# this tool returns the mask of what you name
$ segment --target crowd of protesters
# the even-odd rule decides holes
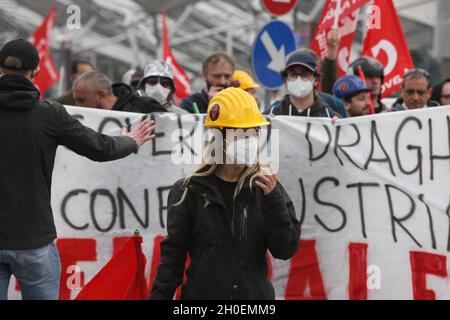
[[[173,112],[178,114],[199,113],[206,113],[209,102],[218,92],[229,87],[235,87],[245,90],[255,98],[264,114],[274,116],[278,115],[339,118],[354,117],[381,113],[424,108],[450,104],[450,79],[446,79],[432,87],[430,76],[426,70],[416,68],[405,72],[401,89],[398,98],[390,105],[383,103],[381,96],[384,77],[384,65],[375,58],[364,56],[356,59],[349,64],[347,75],[338,78],[337,52],[339,45],[339,37],[336,29],[331,29],[327,37],[329,49],[324,59],[320,60],[314,51],[307,49],[299,49],[287,56],[285,66],[280,72],[287,93],[281,99],[270,101],[270,107],[265,109],[257,90],[261,87],[252,77],[250,72],[236,69],[234,58],[223,52],[217,52],[205,57],[202,66],[202,75],[205,84],[204,88],[181,101],[178,107],[174,99],[176,91],[173,68],[166,62],[159,60],[151,61],[142,68],[129,69],[123,76],[120,82],[114,83],[103,73],[87,61],[77,60],[72,63],[71,70],[72,89],[56,99],[61,104],[100,109],[144,113],[159,112]],[[360,77],[363,72],[364,80]]]
[[[21,39],[6,44],[0,52],[0,121],[11,139],[1,139],[0,144],[3,154],[2,176],[9,177],[0,181],[0,194],[6,201],[0,201],[0,213],[5,215],[0,226],[0,266],[12,265],[13,269],[0,269],[0,300],[6,298],[10,274],[18,275],[24,298],[57,299],[59,276],[43,280],[42,285],[34,284],[42,277],[28,273],[26,264],[34,261],[44,269],[57,268],[59,259],[54,240],[56,235],[50,203],[51,177],[57,145],[64,145],[76,152],[93,160],[106,161],[122,158],[136,151],[147,141],[154,138],[155,122],[147,120],[131,131],[123,133],[124,137],[111,137],[99,134],[72,118],[61,104],[89,108],[140,113],[169,112],[180,114],[207,114],[205,124],[219,120],[225,123],[221,127],[245,129],[271,124],[265,118],[284,116],[319,117],[335,119],[426,108],[450,104],[450,78],[433,87],[427,70],[416,68],[405,72],[399,97],[393,104],[387,105],[381,100],[384,77],[384,67],[380,61],[369,57],[361,57],[350,63],[347,75],[338,78],[337,63],[338,33],[333,29],[328,35],[329,52],[322,61],[310,49],[298,49],[287,56],[285,64],[280,73],[287,93],[277,101],[270,101],[270,107],[265,109],[257,92],[260,86],[246,70],[236,70],[234,58],[223,52],[217,52],[205,57],[202,67],[204,88],[181,101],[178,107],[175,102],[176,89],[174,69],[167,62],[158,60],[151,61],[141,69],[131,69],[124,74],[121,82],[115,83],[88,61],[74,60],[71,71],[72,88],[53,102],[41,102],[39,90],[31,83],[39,71],[39,55],[31,43]],[[299,229],[290,200],[272,173],[263,175],[259,165],[252,164],[249,171],[242,176],[242,167],[215,166],[208,169],[206,177],[215,172],[217,177],[228,177],[222,171],[226,169],[235,175],[232,181],[225,180],[217,182],[221,193],[236,197],[235,191],[242,187],[246,177],[259,177],[260,198],[268,202],[266,195],[275,194],[269,207],[276,223],[283,224],[290,236],[281,235],[267,246],[286,259],[292,256],[298,245]],[[244,289],[244,297],[274,298],[273,290],[267,282],[265,256],[261,254],[257,261],[261,272],[253,281],[261,286],[262,290]],[[162,269],[153,297],[170,297],[179,283],[176,278],[168,290]],[[264,232],[262,228],[253,236],[263,244]],[[224,101],[226,108],[219,110],[217,105],[211,105],[216,100]],[[16,250],[24,250],[22,261],[13,255]],[[184,265],[184,256],[180,255],[178,263],[180,270]],[[230,125],[230,118],[240,120],[240,125]],[[197,172],[193,175],[205,180],[205,172]],[[265,252],[267,245],[260,245],[257,250]],[[165,262],[170,262],[170,254],[166,251]],[[25,175],[20,168],[30,168]],[[23,221],[27,221],[28,228],[22,228]],[[237,175],[241,184],[237,189]],[[25,193],[28,201],[22,201]],[[180,196],[183,189],[178,185]],[[286,244],[289,250],[282,250]],[[276,216],[281,211],[284,216]],[[172,244],[166,240],[165,246]],[[33,234],[26,232],[33,229]]]

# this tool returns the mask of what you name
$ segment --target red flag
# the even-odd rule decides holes
[[[146,262],[145,254],[143,254],[141,245],[143,240],[141,236],[132,236],[112,258],[94,277],[81,291],[76,298],[76,300],[142,300],[147,298],[148,289],[144,274]]]
[[[163,60],[167,62],[170,66],[171,65],[174,71],[174,83],[176,88],[175,99],[175,103],[178,104],[183,99],[190,95],[191,85],[189,78],[183,69],[179,66],[174,57],[172,53],[169,40],[169,36],[166,19],[166,10],[164,9],[162,14],[163,22],[162,32],[163,44]]]
[[[378,14],[381,23],[377,26],[368,29],[364,42],[362,55],[373,57],[381,61],[385,67],[385,77],[382,89],[382,97],[386,97],[398,90],[401,86],[402,82],[402,78],[406,69],[412,69],[414,66],[404,34],[392,0],[374,0],[374,14]]]
[[[339,17],[339,28],[340,42],[338,52],[338,76],[340,77],[346,74],[349,63],[351,49],[354,39],[354,35],[357,24],[357,20],[359,12],[359,8],[368,2],[370,0],[356,0],[358,1],[343,0],[341,3],[341,9]],[[336,0],[327,0],[319,23],[315,34],[311,43],[310,48],[317,53],[321,60],[324,58],[328,52],[327,34],[333,25],[336,12]]]
[[[57,8],[55,5],[35,32],[30,40],[39,52],[40,60],[40,71],[38,75],[34,80],[34,83],[41,93],[42,96],[54,83],[58,81],[60,76],[50,52],[50,34],[55,22]]]

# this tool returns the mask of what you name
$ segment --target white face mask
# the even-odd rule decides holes
[[[227,140],[226,141],[228,144],[225,150],[226,155],[231,159],[233,164],[252,166],[256,162],[258,150],[258,139],[255,137],[248,137],[246,138],[239,138],[231,142]]]
[[[146,95],[158,101],[161,105],[165,105],[167,103],[167,99],[170,92],[170,89],[169,89],[162,87],[160,83],[155,84],[157,85],[152,86],[148,84],[145,85],[145,89]]]
[[[313,82],[309,80],[303,80],[300,76],[296,78],[297,79],[287,81],[287,89],[290,94],[295,97],[300,98],[304,98],[306,97],[312,92],[313,88]]]

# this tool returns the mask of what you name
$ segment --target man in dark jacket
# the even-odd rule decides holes
[[[318,69],[316,56],[307,50],[299,50],[294,52],[288,57],[285,69],[280,72],[285,82],[288,93],[281,101],[275,102],[270,108],[264,112],[265,114],[278,115],[302,116],[311,117],[326,117],[331,118],[340,116],[325,100],[333,101],[334,98],[326,94],[322,94],[317,91],[316,87],[319,81],[320,75]],[[345,114],[345,110],[342,112]]]
[[[427,71],[417,68],[418,69],[413,69],[406,72],[403,78],[401,93],[401,98],[394,102],[391,111],[400,111],[418,109],[439,106],[438,102],[431,100],[432,89],[430,83],[430,77]]]
[[[75,81],[73,87],[73,93],[76,105],[78,106],[111,110],[141,113],[164,112],[168,112],[155,99],[148,97],[138,96],[129,85],[122,83],[113,84],[102,72],[95,70],[84,74]]]
[[[63,106],[58,103],[41,102],[39,92],[32,82],[39,71],[39,54],[30,42],[21,39],[8,42],[0,52],[0,70],[3,75],[0,79],[0,240],[0,300],[6,299],[10,278],[12,274],[17,278],[20,284],[23,299],[58,299],[59,293],[60,266],[58,253],[55,243],[56,233],[50,201],[52,174],[57,146],[62,144],[77,153],[96,161],[108,161],[123,158],[134,152],[144,143],[153,137],[149,133],[154,129],[153,122],[146,120],[124,137],[111,137],[99,134],[83,125],[69,115]]]
[[[77,79],[83,74],[90,71],[94,70],[94,68],[92,64],[86,61],[82,60],[76,60],[71,63],[71,79],[72,83]],[[75,105],[75,102],[73,98],[73,94],[72,90],[69,90],[61,96],[56,98],[55,100],[60,103],[64,105],[71,105],[71,106]]]
[[[192,113],[206,113],[210,99],[218,92],[230,86],[232,82],[232,76],[235,69],[234,59],[225,53],[219,52],[220,53],[215,53],[205,58],[203,62],[202,71],[206,84],[206,88],[197,93],[193,94],[181,102],[180,107]]]

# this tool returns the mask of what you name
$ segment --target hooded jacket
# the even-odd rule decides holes
[[[32,249],[43,247],[56,238],[56,233],[50,201],[52,174],[55,155],[58,145],[63,145],[81,155],[97,161],[106,161],[118,159],[128,155],[135,151],[137,147],[135,141],[128,137],[110,137],[96,133],[95,131],[82,125],[78,120],[73,119],[59,103],[46,103],[39,100],[40,94],[31,81],[24,77],[16,75],[5,75],[0,78],[0,238],[0,250],[9,250]]]
[[[299,116],[310,117],[319,117],[332,118],[335,116],[341,118],[337,111],[333,110],[322,98],[322,94],[318,92],[315,96],[315,101],[312,106],[300,112],[293,105],[291,108],[291,102],[288,94],[283,99],[276,102],[269,109],[264,112],[264,114],[283,115]]]
[[[189,253],[190,264],[186,271],[187,279],[182,286],[181,299],[185,300],[196,299],[259,299],[263,300],[275,298],[274,289],[268,277],[268,268],[266,254],[268,249],[274,258],[283,259],[290,259],[298,248],[300,233],[300,224],[296,218],[293,203],[279,182],[269,195],[264,195],[261,189],[255,187],[249,188],[247,179],[241,192],[233,203],[233,212],[229,212],[213,175],[203,177],[193,176],[186,186],[184,180],[179,180],[170,191],[168,200],[167,237],[161,243],[161,261],[149,299],[172,299],[176,289],[182,282],[186,258]],[[174,204],[180,201],[186,189],[187,193],[183,202],[175,207]]]
[[[140,113],[167,112],[167,109],[163,108],[155,99],[148,97],[143,96],[139,96],[133,91],[132,87],[124,83],[117,83],[112,85],[114,95],[118,98],[116,102],[112,108],[112,110],[121,111]]]

